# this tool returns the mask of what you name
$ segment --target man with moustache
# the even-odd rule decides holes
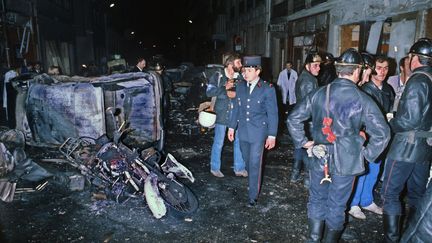
[[[213,144],[212,146],[210,162],[210,173],[216,177],[224,177],[224,174],[220,171],[221,163],[221,155],[228,123],[231,113],[233,104],[232,101],[234,93],[233,89],[237,82],[242,78],[239,72],[240,72],[242,67],[241,58],[238,54],[233,53],[227,56],[224,62],[225,67],[223,73],[217,72],[209,78],[209,83],[206,91],[207,97],[212,97],[217,96],[214,109],[216,113],[216,120]],[[248,174],[245,168],[245,163],[241,153],[239,140],[235,138],[234,145],[234,172],[236,176],[247,177]]]

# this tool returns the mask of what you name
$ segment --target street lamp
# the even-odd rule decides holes
[[[188,21],[191,25],[193,23],[192,20],[189,19]]]
[[[116,4],[112,3],[108,6],[111,8],[115,6],[115,5]]]

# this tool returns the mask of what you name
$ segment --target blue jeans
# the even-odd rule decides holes
[[[357,184],[355,188],[354,195],[351,203],[351,207],[354,206],[358,206],[365,207],[371,205],[373,202],[373,190],[376,183],[380,169],[381,161],[375,163],[373,162],[367,163],[368,169],[367,173],[358,177],[357,180]]]
[[[216,123],[214,133],[214,139],[211,152],[211,163],[210,163],[212,171],[219,171],[221,166],[221,156],[222,150],[224,143],[227,127],[228,126],[217,124]],[[237,136],[235,136],[234,145],[234,172],[239,172],[245,170],[245,163],[242,156],[240,149],[240,144]]]
[[[407,194],[409,206],[416,208],[419,201],[423,196],[426,190],[426,186],[429,175],[430,162],[415,162],[415,163],[399,161],[388,159],[385,165],[385,176],[381,193],[381,196],[383,200],[383,210],[386,215],[402,215],[402,209],[400,199],[400,195],[406,184],[407,188]]]
[[[308,218],[320,220],[324,220],[329,229],[334,230],[342,230],[345,220],[345,216],[346,204],[351,194],[353,184],[355,176],[345,176],[331,175],[332,181],[331,183],[327,182],[320,184],[321,180],[324,176],[324,172],[322,171],[309,170],[310,177],[309,200],[307,205],[308,209]]]

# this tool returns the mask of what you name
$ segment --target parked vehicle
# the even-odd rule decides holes
[[[112,138],[115,127],[111,120],[105,117],[105,107],[117,107],[122,110],[121,114],[124,120],[128,120],[132,130],[125,139],[123,143],[139,148],[156,147],[159,151],[163,150],[164,140],[164,126],[162,116],[162,87],[160,76],[151,71],[147,73],[127,73],[91,78],[82,77],[54,76],[43,74],[25,79],[19,78],[13,80],[14,86],[18,92],[16,106],[16,128],[25,134],[27,143],[36,146],[46,146],[55,147],[60,145],[68,138],[89,137],[95,139],[105,134]]]

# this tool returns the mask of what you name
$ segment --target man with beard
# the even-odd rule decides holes
[[[316,77],[319,73],[320,69],[320,65],[322,61],[321,56],[316,52],[310,52],[307,56],[305,62],[305,66],[296,83],[295,87],[296,99],[298,103],[303,99],[309,94],[315,91],[318,87],[318,82]],[[293,171],[291,175],[290,182],[294,183],[300,180],[300,173],[304,163],[306,172],[308,168],[307,160],[308,161],[306,150],[303,148],[295,148],[294,153],[294,158]],[[309,188],[309,176],[306,176],[304,180],[304,186]],[[309,124],[309,128],[311,131],[310,122]]]
[[[334,64],[339,77],[329,84],[321,88],[298,103],[289,116],[287,124],[296,148],[304,148],[311,149],[314,156],[311,160],[309,172],[311,180],[309,191],[308,211],[309,235],[307,242],[321,242],[322,232],[325,226],[324,242],[338,242],[344,227],[346,203],[350,197],[355,176],[365,172],[363,157],[370,161],[374,161],[385,148],[390,138],[390,130],[380,110],[374,101],[366,94],[358,89],[356,85],[359,79],[363,63],[362,57],[357,50],[350,48],[343,53]],[[312,139],[307,138],[304,127],[304,122],[311,119],[313,124]],[[363,128],[370,135],[367,145],[363,147],[365,140],[359,133]]]
[[[209,78],[209,83],[206,91],[207,97],[217,97],[214,109],[216,113],[216,121],[214,133],[214,139],[211,152],[210,166],[212,174],[217,177],[224,177],[224,174],[220,171],[221,163],[221,155],[227,127],[231,113],[232,107],[232,100],[235,95],[235,91],[234,91],[236,83],[242,78],[239,73],[242,67],[241,58],[238,54],[228,54],[224,63],[224,73],[217,72]],[[234,172],[236,176],[248,177],[248,174],[245,168],[245,163],[242,157],[239,141],[237,138],[234,142]]]
[[[431,150],[432,142],[432,135],[430,130],[432,125],[432,40],[428,38],[422,38],[415,43],[410,49],[409,54],[409,61],[412,72],[401,97],[397,111],[394,118],[389,121],[391,127],[395,135],[390,146],[385,167],[385,175],[381,195],[383,199],[383,209],[384,215],[383,220],[384,230],[384,234],[386,242],[398,242],[400,235],[400,222],[402,211],[400,196],[406,185],[409,208],[408,218],[415,213],[418,206],[419,201],[424,195],[429,174],[429,169],[432,156]]]

